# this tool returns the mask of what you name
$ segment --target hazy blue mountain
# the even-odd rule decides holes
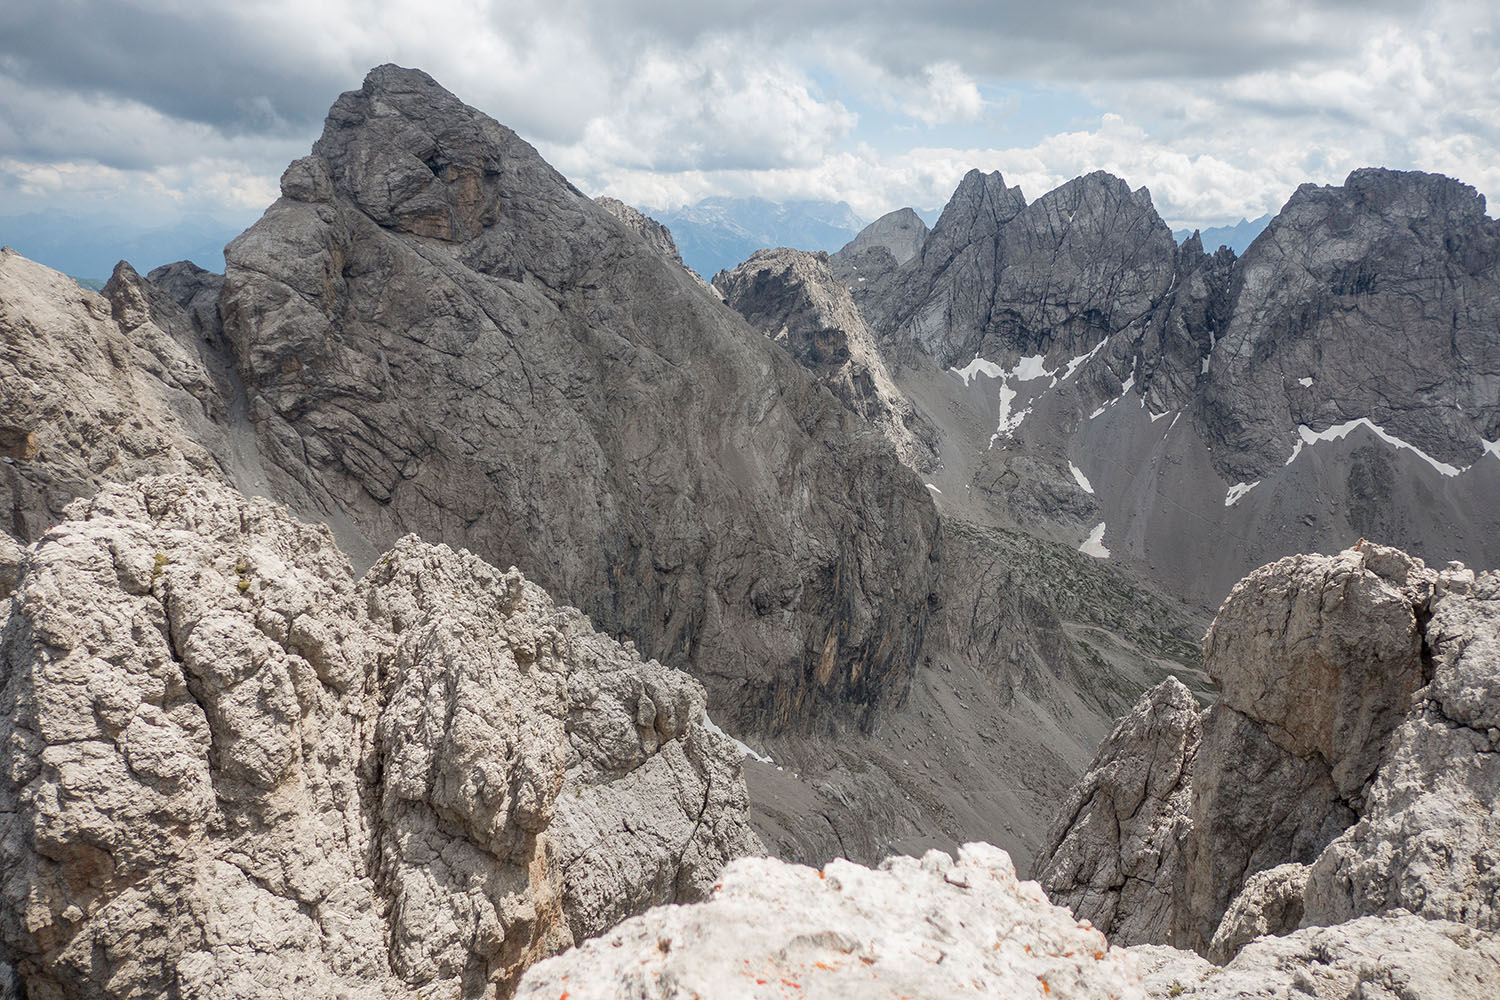
[[[668,226],[686,264],[705,278],[712,278],[718,271],[739,265],[758,249],[784,247],[806,250],[837,250],[854,237],[865,224],[846,203],[810,200],[779,203],[760,198],[713,197],[676,210],[644,210],[647,214]]]
[[[254,219],[231,222],[204,217],[192,218],[167,226],[146,230],[122,220],[31,213],[17,216],[0,216],[0,243],[35,261],[78,278],[106,280],[119,260],[127,260],[142,274],[159,265],[185,259],[214,272],[224,271],[223,247]]]
[[[1254,220],[1241,219],[1237,224],[1231,226],[1213,227],[1201,230],[1201,240],[1205,251],[1211,253],[1221,246],[1227,246],[1238,255],[1242,255],[1254,239],[1265,229],[1272,219],[1272,215],[1268,213]],[[1174,230],[1173,234],[1179,244],[1188,239],[1194,231],[1190,229]]]

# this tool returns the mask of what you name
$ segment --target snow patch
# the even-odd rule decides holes
[[[1500,460],[1500,440],[1492,441],[1482,441],[1481,442],[1485,453],[1491,454]]]
[[[1070,461],[1069,466],[1070,471],[1078,484],[1085,492],[1092,495],[1095,492],[1090,482],[1082,471]]]
[[[1290,465],[1300,454],[1304,444],[1312,445],[1322,441],[1341,440],[1358,427],[1364,426],[1387,444],[1410,451],[1429,464],[1442,475],[1451,477],[1459,475],[1464,470],[1434,458],[1415,446],[1390,434],[1367,418],[1360,418],[1332,426],[1322,431],[1314,431],[1306,425],[1299,425],[1297,429],[1300,440],[1295,443],[1293,451],[1285,464]]]
[[[1102,543],[1106,529],[1106,523],[1101,521],[1092,531],[1088,537],[1078,548],[1078,552],[1097,558],[1106,559],[1110,557],[1110,550]]]
[[[1046,370],[1043,366],[1046,357],[1041,354],[1021,357],[1013,374],[1020,381],[1025,381],[1052,376],[1053,372]]]
[[[1094,419],[1103,414],[1105,410],[1127,396],[1133,388],[1136,380],[1134,373],[1123,382],[1122,390],[1119,396],[1106,402],[1090,414],[1089,420]],[[1141,404],[1144,406],[1144,399]]]
[[[951,372],[963,379],[966,387],[979,373],[999,381],[998,396],[999,407],[997,427],[989,442],[991,448],[997,440],[1010,437],[1031,412],[1030,405],[1012,413],[1012,406],[1019,393],[1010,383],[1013,378],[1017,383],[1042,378],[1052,378],[1052,385],[1056,384],[1055,372],[1044,368],[1045,356],[1038,354],[1020,358],[1014,369],[1008,370],[996,363],[976,358],[962,368],[950,368]]]
[[[1005,370],[997,364],[977,357],[961,369],[957,368],[949,369],[962,378],[966,386],[979,374],[983,374],[991,378],[1001,379],[1006,376]]]
[[[990,446],[1003,437],[1010,437],[1032,411],[1029,405],[1013,414],[1010,409],[1017,395],[1016,389],[1011,388],[1007,378],[999,388],[999,408],[997,429],[990,439]]]
[[[712,732],[731,740],[743,756],[752,758],[763,763],[774,765],[774,761],[771,757],[759,753],[741,741],[729,735],[717,725],[705,711],[703,718],[703,726]]]
[[[1200,375],[1209,373],[1210,368],[1210,356],[1205,356],[1201,362]]]
[[[1224,505],[1226,508],[1232,506],[1240,499],[1251,490],[1260,484],[1260,480],[1247,483],[1238,483],[1230,487],[1227,492]]]
[[[1311,377],[1305,377],[1298,380],[1298,384],[1305,388],[1308,388],[1312,386],[1314,381]]]
[[[924,485],[935,493],[941,494],[942,491],[935,485],[931,483],[927,483]]]
[[[1070,360],[1067,364],[1065,372],[1061,377],[1062,381],[1068,379],[1085,363],[1096,355],[1100,349],[1104,346],[1105,342],[1101,340],[1095,347],[1085,354],[1076,357]]]
[[[1165,411],[1161,413],[1150,413],[1149,416],[1152,423],[1172,413],[1174,411]]]

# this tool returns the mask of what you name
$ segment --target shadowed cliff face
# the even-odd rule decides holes
[[[386,66],[337,101],[312,155],[287,168],[279,202],[229,248],[221,311],[246,381],[261,459],[279,491],[308,494],[325,512],[348,519],[376,546],[410,531],[464,545],[500,564],[514,563],[614,634],[634,638],[644,654],[695,667],[714,699],[747,725],[779,728],[836,702],[857,717],[906,685],[927,621],[936,516],[920,482],[799,366],[552,169],[515,134],[461,103],[422,73]]]
[[[1220,464],[1232,474],[1248,479],[1284,464],[1295,428],[1302,423],[1316,430],[1363,417],[1440,460],[1462,468],[1479,458],[1481,440],[1500,439],[1500,225],[1485,215],[1485,199],[1467,185],[1439,175],[1371,169],[1354,171],[1342,186],[1302,185],[1235,269],[1233,318],[1216,346],[1203,394],[1203,418],[1221,449]]]
[[[1000,175],[972,171],[962,181],[918,255],[909,261],[876,313],[877,325],[920,347],[944,366],[1013,351],[1026,355],[1066,349],[1075,355],[1144,317],[1172,284],[1175,243],[1143,188],[1133,193],[1122,180],[1100,172],[1077,178],[1027,205],[1019,188],[1006,187]]]

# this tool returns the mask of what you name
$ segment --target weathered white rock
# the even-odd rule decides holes
[[[1337,926],[1305,928],[1287,936],[1261,938],[1246,946],[1224,967],[1214,965],[1195,954],[1157,945],[1128,949],[1144,970],[1147,992],[1151,997],[1187,1000],[1491,1000],[1500,993],[1500,939],[1462,924],[1403,915],[1363,918]]]
[[[819,870],[764,858],[744,858],[729,864],[711,901],[697,905],[660,907],[625,922],[605,935],[536,966],[524,977],[517,995],[526,998],[711,997],[724,1000],[800,996],[815,998],[949,998],[958,996],[1105,1000],[1144,997],[1137,972],[1123,951],[1109,948],[1102,933],[1047,902],[1037,883],[1019,881],[1008,855],[988,844],[968,844],[954,858],[933,850],[922,858],[890,857],[876,871],[839,859]]]
[[[107,487],[32,547],[0,644],[0,935],[31,997],[384,996],[479,997],[510,989],[525,966],[636,908],[701,895],[727,856],[758,847],[745,822],[745,794],[733,745],[704,727],[702,687],[595,633],[580,612],[559,607],[517,571],[500,572],[470,554],[405,538],[357,583],[326,528],[297,523],[284,509],[190,477],[172,476]]]
[[[1467,580],[1467,571],[1445,571],[1425,632],[1435,671],[1423,698],[1396,733],[1382,769],[1370,789],[1364,816],[1326,849],[1310,869],[1305,923],[1331,923],[1362,914],[1401,908],[1429,917],[1458,921],[1491,931],[1500,929],[1500,693],[1500,573],[1483,574],[1472,586],[1453,586]]]
[[[1208,959],[1220,963],[1227,962],[1248,942],[1262,936],[1285,934],[1299,927],[1303,914],[1303,899],[1309,868],[1303,864],[1288,863],[1254,873],[1246,880],[1244,888],[1231,904],[1209,944]]]

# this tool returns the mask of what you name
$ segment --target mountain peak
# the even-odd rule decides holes
[[[521,184],[533,195],[552,188],[578,192],[546,164],[533,148],[509,129],[462,102],[423,71],[386,64],[371,70],[360,89],[343,93],[332,106],[311,156],[293,164],[283,179],[283,193],[297,200],[323,201],[323,174],[332,188],[348,196],[379,225],[421,236],[459,242],[473,239],[499,217],[502,191]]]
[[[877,247],[883,247],[890,251],[898,264],[903,264],[920,253],[928,234],[928,227],[912,208],[906,207],[887,213],[867,226],[851,241],[838,252],[847,256]]]

